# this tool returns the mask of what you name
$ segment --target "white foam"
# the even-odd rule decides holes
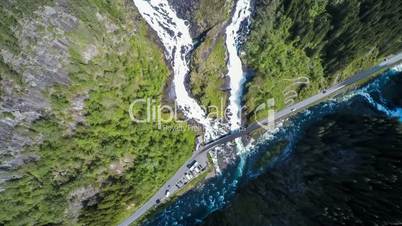
[[[241,100],[243,92],[243,87],[245,80],[242,64],[239,54],[238,48],[240,43],[241,34],[239,32],[241,28],[242,23],[247,22],[247,26],[249,23],[251,12],[251,5],[250,0],[239,0],[236,4],[236,8],[230,23],[226,29],[226,45],[228,52],[228,62],[227,67],[228,71],[227,75],[230,79],[230,88],[231,88],[229,100],[228,110],[231,114],[229,119],[230,125],[231,130],[236,130],[240,128],[241,124]]]
[[[191,98],[185,87],[185,79],[189,71],[188,63],[186,57],[193,47],[193,40],[190,34],[188,24],[185,20],[178,18],[175,12],[168,3],[168,0],[152,0],[148,1],[144,0],[133,0],[140,13],[153,30],[155,30],[164,46],[167,59],[171,61],[174,73],[173,83],[176,96],[176,102],[188,119],[192,119],[203,126],[205,129],[205,139],[209,140],[218,136],[219,132],[219,125],[207,117],[205,112],[195,100]]]
[[[187,60],[187,56],[193,48],[193,40],[190,34],[189,23],[177,16],[175,11],[169,4],[167,0],[133,0],[140,13],[150,26],[157,34],[164,46],[166,58],[171,61],[174,74],[173,83],[176,96],[176,102],[187,118],[192,119],[203,126],[205,130],[205,134],[204,138],[206,141],[214,139],[224,134],[223,127],[226,126],[207,117],[206,113],[202,107],[189,94],[185,86],[185,79],[189,72],[189,68]],[[228,111],[231,112],[229,120],[231,130],[235,130],[239,128],[241,124],[241,101],[242,91],[245,80],[242,67],[242,63],[238,54],[238,49],[240,42],[241,35],[239,31],[241,30],[241,25],[245,22],[249,23],[251,12],[251,5],[250,0],[239,0],[236,4],[236,8],[230,23],[226,29],[226,46],[228,50],[229,59],[227,65],[231,91],[229,99]]]

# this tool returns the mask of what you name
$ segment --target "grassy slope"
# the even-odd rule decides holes
[[[206,30],[221,23],[229,18],[232,8],[233,4],[233,0],[227,0],[223,1],[219,0],[201,0],[200,3],[199,8],[196,13],[195,15],[195,19],[197,23],[201,30]]]
[[[192,90],[192,93],[202,106],[208,107],[211,106],[218,106],[218,111],[214,108],[207,108],[208,111],[211,117],[222,117],[223,113],[222,109],[226,108],[227,94],[222,88],[224,81],[224,77],[226,73],[226,51],[224,37],[222,31],[224,22],[230,18],[230,14],[232,7],[232,1],[209,0],[202,0],[198,10],[195,15],[195,19],[199,29],[208,31],[203,41],[195,51],[193,56],[191,77],[190,81]]]
[[[79,218],[78,224],[101,225],[113,225],[132,212],[149,198],[170,175],[190,156],[194,146],[195,135],[191,132],[169,131],[158,130],[150,124],[136,124],[130,121],[128,110],[130,102],[137,98],[152,97],[159,101],[169,72],[164,63],[162,52],[148,37],[148,29],[143,21],[133,19],[138,16],[131,2],[92,0],[87,2],[71,1],[71,13],[82,21],[79,28],[66,35],[73,41],[69,71],[72,82],[68,87],[53,87],[47,94],[52,101],[54,113],[36,122],[32,127],[33,132],[43,134],[44,140],[40,146],[27,148],[26,152],[33,152],[41,156],[41,160],[17,170],[24,178],[8,183],[6,191],[2,192],[0,198],[0,224],[20,225],[71,224],[71,220],[67,216],[69,194],[78,188],[92,186],[101,191],[94,198],[98,204],[87,204]],[[72,135],[67,133],[67,124],[72,120],[68,110],[75,95],[87,92],[89,97],[85,102],[85,123],[79,125]],[[120,27],[118,34],[106,34],[104,26],[95,19],[96,10],[109,18]],[[96,45],[100,53],[88,64],[84,64],[81,57],[83,48],[91,44]],[[112,163],[123,164],[123,173],[117,173],[110,168]],[[138,114],[143,115],[146,110],[140,107]],[[122,42],[116,42],[113,38],[122,38]],[[134,35],[126,35],[131,29]]]
[[[217,106],[219,111],[218,112],[213,108],[208,109],[211,117],[218,116],[219,117],[223,117],[222,109],[224,109],[226,105],[227,95],[222,89],[223,84],[224,82],[223,78],[225,75],[225,62],[226,49],[225,49],[223,37],[220,37],[216,44],[211,51],[210,55],[208,56],[206,60],[202,62],[201,56],[195,56],[195,60],[194,64],[198,65],[193,71],[191,75],[191,83],[192,93],[199,101],[203,106]],[[206,46],[209,44],[209,42],[202,44]],[[198,54],[201,52],[197,52]]]
[[[284,90],[295,90],[299,96],[292,98],[297,101],[313,94],[335,82],[342,80],[359,70],[369,67],[379,61],[384,56],[394,53],[402,48],[401,36],[402,28],[398,25],[402,22],[399,16],[402,7],[402,3],[398,2],[361,0],[345,1],[337,3],[325,0],[317,1],[301,1],[274,0],[267,3],[257,2],[257,11],[252,26],[251,34],[246,46],[246,61],[256,72],[256,76],[248,85],[248,91],[245,100],[248,110],[249,119],[253,120],[256,108],[270,98],[274,98],[276,103],[276,109],[280,109],[287,105]],[[309,86],[293,86],[292,80],[303,76],[308,77],[311,82]],[[266,111],[260,111],[256,118],[260,118],[266,115]]]

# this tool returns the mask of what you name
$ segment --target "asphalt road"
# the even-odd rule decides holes
[[[252,124],[245,129],[233,132],[222,137],[216,140],[211,142],[200,148],[199,152],[205,152],[215,147],[220,145],[231,141],[237,138],[247,136],[252,132],[258,129],[263,128],[268,128],[269,123],[273,124],[272,123],[280,121],[290,116],[295,113],[300,111],[324,99],[329,97],[337,92],[342,89],[359,81],[363,80],[380,71],[381,70],[390,68],[402,62],[402,52],[398,54],[391,57],[387,58],[387,60],[369,69],[359,72],[347,79],[325,90],[325,92],[321,92],[304,100],[293,105],[287,107],[279,111],[274,114],[274,118],[270,120],[266,119]]]
[[[195,160],[204,167],[206,167],[208,163],[207,152],[201,154],[198,152],[194,152],[192,157],[181,166],[174,176],[169,179],[148,201],[133,214],[120,224],[120,226],[127,226],[139,218],[143,215],[149,210],[153,207],[157,205],[156,201],[159,199],[162,203],[166,197],[165,193],[168,189],[171,195],[179,189],[175,185],[180,179],[184,177],[185,174],[188,170],[187,165],[194,160]]]
[[[321,92],[302,101],[278,111],[271,120],[266,119],[252,124],[245,129],[230,133],[222,137],[199,148],[197,152],[194,152],[193,156],[177,171],[175,175],[166,182],[153,197],[152,197],[141,207],[133,214],[124,221],[120,226],[127,226],[139,218],[153,207],[157,205],[156,201],[159,200],[163,201],[165,198],[165,193],[168,188],[171,194],[178,190],[175,185],[184,175],[188,171],[187,164],[196,159],[203,167],[207,164],[207,156],[208,150],[231,141],[237,138],[249,135],[252,132],[258,129],[265,128],[269,123],[276,122],[283,120],[297,112],[299,112],[304,109],[334,94],[345,87],[367,78],[383,69],[388,69],[398,64],[402,63],[402,52],[393,56],[389,57],[384,61],[378,65],[366,70],[362,71],[339,83],[325,90],[325,92]]]

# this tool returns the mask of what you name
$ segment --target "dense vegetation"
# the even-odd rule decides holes
[[[65,35],[71,42],[69,64],[67,65],[70,81],[68,85],[57,85],[47,89],[44,95],[50,99],[52,110],[28,128],[32,133],[41,134],[43,142],[38,146],[26,147],[25,153],[33,153],[39,156],[39,160],[27,164],[14,171],[22,178],[9,181],[0,196],[0,225],[54,225],[58,224],[73,225],[113,225],[132,212],[147,200],[160,186],[190,156],[194,146],[195,134],[190,131],[176,131],[158,130],[155,124],[138,124],[131,121],[128,112],[131,101],[137,98],[154,98],[159,104],[169,72],[165,65],[162,52],[149,36],[148,29],[137,13],[132,1],[113,1],[91,0],[89,1],[69,1],[68,12],[80,20],[78,27]],[[19,48],[9,31],[10,26],[17,26],[17,18],[20,14],[16,10],[31,6],[33,11],[46,2],[24,2],[20,1],[0,6],[1,11],[7,11],[8,21],[1,20],[1,43]],[[85,96],[82,121],[75,122],[73,106],[81,96]],[[15,71],[7,70],[7,65],[2,61],[2,79],[18,79],[19,75]],[[91,60],[85,60],[83,51],[89,47],[97,49],[96,54]],[[146,106],[135,108],[137,116],[143,117],[146,112]],[[105,23],[114,24],[117,28],[111,32],[105,27]],[[167,126],[179,126],[174,121]],[[103,23],[99,18],[107,18]],[[5,76],[5,72],[14,76]],[[31,16],[32,21],[37,17]]]
[[[401,22],[402,2],[383,0],[379,1],[365,0],[335,1],[322,0],[318,1],[312,0],[276,0],[270,1],[258,0],[256,4],[256,10],[249,39],[246,45],[246,61],[257,73],[248,86],[248,91],[245,100],[250,118],[258,106],[270,98],[274,98],[278,109],[317,92],[321,89],[333,83],[344,79],[359,70],[373,65],[384,57],[397,52],[402,48],[402,31]],[[295,84],[295,79],[306,77],[310,80],[310,84]],[[266,113],[261,112],[257,118]]]
[[[223,117],[224,112],[228,96],[225,88],[226,62],[226,54],[224,30],[226,24],[230,18],[230,12],[232,11],[233,1],[207,0],[202,0],[194,16],[196,28],[200,29],[201,34],[199,40],[199,45],[194,51],[191,65],[192,69],[190,77],[191,92],[201,105],[205,107],[211,117]],[[207,108],[214,105],[219,109],[213,108]]]
[[[219,27],[222,22],[224,22],[230,18],[230,13],[232,10],[234,4],[233,0],[222,1],[218,0],[200,0],[197,9],[194,16],[195,22],[198,27],[201,31],[206,31],[212,28],[217,26]]]
[[[14,34],[13,30],[15,25],[18,24],[18,18],[32,16],[34,11],[37,7],[47,3],[51,3],[53,0],[33,0],[28,3],[30,4],[15,4],[9,1],[2,2],[2,7],[0,7],[0,14],[2,15],[0,23],[0,46],[3,48],[7,48],[12,51],[18,52],[18,42],[17,38]]]
[[[355,114],[344,114],[340,113],[329,116],[309,127],[296,145],[294,152],[285,160],[279,162],[266,172],[239,190],[233,201],[227,208],[218,211],[208,216],[203,225],[291,225],[389,225],[397,224],[402,221],[401,213],[402,161],[402,126],[397,120],[380,117],[368,117]]]
[[[226,53],[223,37],[220,37],[215,45],[205,60],[203,56],[195,55],[194,58],[194,63],[193,70],[191,74],[191,91],[194,96],[201,104],[201,105],[206,107],[211,117],[223,117],[225,107],[226,109],[227,94],[224,89],[224,80],[226,63],[225,59]],[[212,45],[208,42],[203,42],[202,47]],[[201,51],[197,51],[196,54],[201,54]],[[212,106],[214,106],[218,108],[207,108]]]

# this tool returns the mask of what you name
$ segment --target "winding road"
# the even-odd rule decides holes
[[[252,132],[260,128],[264,128],[266,126],[270,123],[277,122],[285,119],[293,114],[302,110],[308,107],[325,99],[346,87],[351,85],[357,82],[368,78],[374,74],[382,70],[388,69],[398,64],[402,63],[402,52],[387,58],[381,63],[371,68],[357,73],[345,80],[327,89],[326,90],[295,104],[287,107],[275,113],[273,120],[266,119],[252,124],[245,129],[233,132],[224,136],[223,136],[216,140],[208,143],[199,149],[199,153],[202,153],[222,144],[229,142],[237,138],[247,136]]]
[[[139,218],[152,208],[158,205],[156,200],[164,200],[167,188],[171,194],[178,190],[175,185],[184,175],[188,170],[187,165],[194,160],[198,161],[204,167],[207,163],[207,154],[209,150],[213,148],[231,141],[237,138],[247,136],[255,130],[263,128],[270,123],[281,121],[296,113],[301,111],[312,105],[317,103],[335,94],[339,91],[362,80],[366,79],[382,70],[385,70],[402,63],[402,52],[389,57],[379,64],[366,70],[357,73],[345,80],[321,92],[302,101],[281,110],[275,113],[272,119],[267,119],[254,123],[242,130],[232,132],[204,145],[198,149],[188,161],[177,171],[175,175],[166,182],[153,197],[152,197],[141,207],[133,214],[120,224],[120,226],[128,226]]]

